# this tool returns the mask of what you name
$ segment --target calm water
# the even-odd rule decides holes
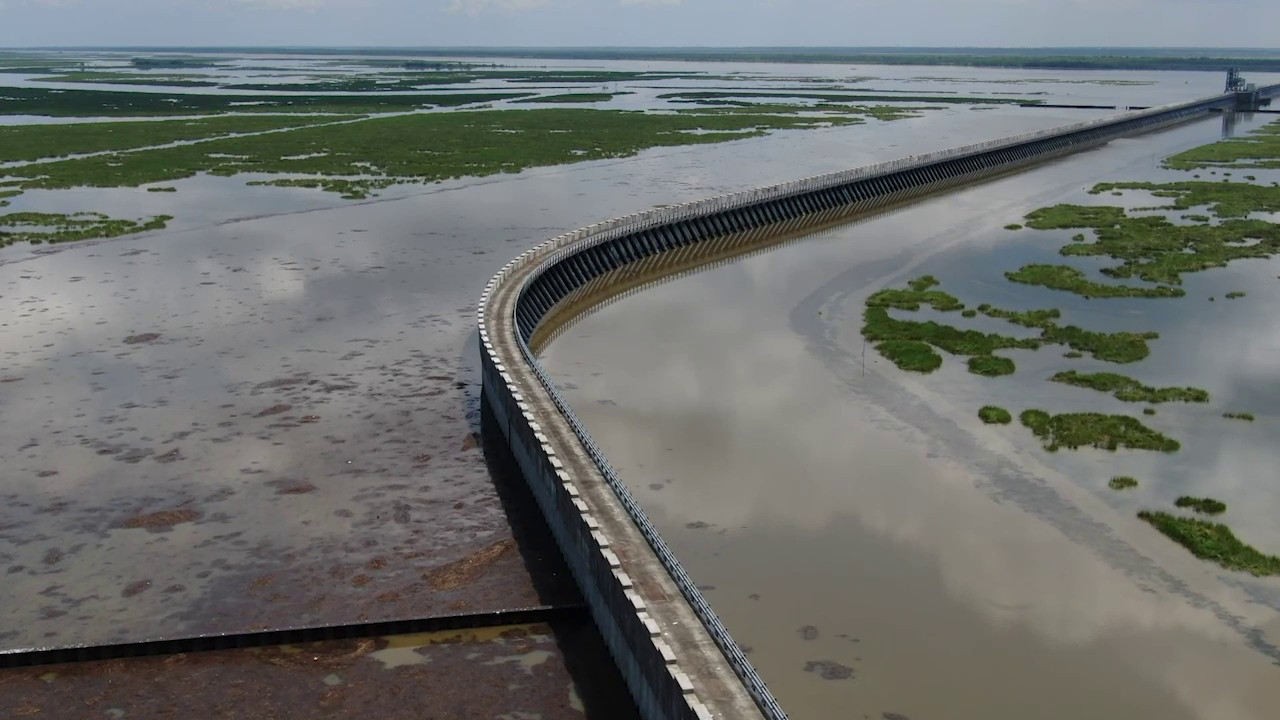
[[[1149,196],[1088,196],[1083,190],[1098,180],[1182,178],[1155,167],[1158,157],[1220,136],[1219,119],[1154,135],[1125,140],[1016,176],[994,181],[642,292],[588,316],[549,346],[544,357],[586,424],[735,634],[793,717],[1013,718],[1017,717],[1270,718],[1280,698],[1280,581],[1227,573],[1195,559],[1133,517],[1138,508],[1168,508],[1181,493],[1219,497],[1231,507],[1224,519],[1245,539],[1266,552],[1280,553],[1280,494],[1269,480],[1280,457],[1275,427],[1280,365],[1273,308],[1280,299],[1280,261],[1250,261],[1186,278],[1183,300],[1097,302],[1007,282],[1001,274],[1029,262],[1053,262],[1072,232],[1007,231],[1026,211],[1055,202],[1154,204]],[[1159,330],[1150,360],[1120,368],[1088,360],[1066,360],[1059,349],[1015,353],[1019,373],[997,380],[973,376],[954,358],[932,376],[906,376],[871,350],[864,358],[860,334],[862,302],[869,293],[928,272],[963,301],[1016,309],[1060,307],[1065,321],[1096,329]],[[983,428],[974,416],[978,406],[1137,413],[1104,394],[1043,382],[1048,375],[1066,368],[1119,370],[1149,383],[1203,386],[1214,398],[1207,406],[1162,405],[1146,423],[1184,442],[1178,454],[1092,451],[1045,453],[1023,427]],[[1143,486],[1123,495],[1105,488],[1113,474],[1134,474]],[[1254,424],[1223,420],[1220,413],[1238,408],[1258,415]],[[823,679],[824,668],[850,668],[850,679]],[[1245,300],[1223,301],[1232,289],[1248,290]]]
[[[796,132],[720,145],[654,150],[635,157],[401,189],[373,202],[350,202],[316,191],[245,186],[252,177],[197,177],[175,183],[173,195],[131,188],[25,192],[6,211],[100,211],[116,216],[175,215],[170,229],[151,235],[43,249],[15,245],[0,251],[0,403],[8,420],[0,426],[9,471],[1,488],[0,643],[12,646],[135,639],[188,633],[526,606],[558,597],[539,590],[539,560],[508,551],[509,520],[471,435],[478,429],[474,301],[487,279],[514,254],[561,231],[641,209],[1091,117],[1087,111],[951,108],[911,120]],[[491,563],[459,586],[424,583],[423,570],[479,557]],[[156,512],[182,512],[192,519],[169,527],[127,527]]]
[[[254,177],[197,177],[174,183],[174,195],[131,189],[27,191],[8,211],[102,211],[116,216],[175,215],[168,231],[33,251],[19,246],[0,250],[0,443],[7,466],[0,492],[0,646],[58,645],[524,606],[562,597],[545,557],[511,542],[520,532],[474,441],[478,423],[474,302],[482,285],[509,257],[558,232],[636,210],[1096,117],[1091,110],[947,107],[911,120],[777,134],[714,146],[657,149],[629,158],[392,190],[369,202],[349,202],[318,191],[245,186]],[[621,465],[654,475],[637,486],[726,617],[797,716],[813,706],[922,712],[913,702],[955,702],[944,690],[953,683],[983,698],[976,676],[1058,658],[1017,614],[1039,595],[1026,590],[998,598],[1016,656],[988,667],[963,661],[991,637],[981,622],[988,595],[972,590],[964,601],[938,589],[938,567],[971,588],[973,564],[929,554],[967,528],[975,551],[1017,545],[1031,566],[1055,552],[1083,573],[1117,573],[1080,543],[1053,543],[1061,531],[1018,503],[994,505],[960,458],[945,472],[924,453],[961,458],[949,445],[929,452],[894,409],[903,396],[896,378],[868,368],[886,394],[850,404],[848,338],[824,339],[836,330],[855,333],[860,287],[883,281],[937,242],[967,239],[957,251],[1008,237],[984,233],[993,207],[1021,213],[1029,187],[1015,180],[931,203],[928,209],[858,227],[855,242],[834,235],[712,274],[622,303],[628,337],[649,336],[660,361],[638,366],[567,337],[552,348],[582,388],[574,399],[600,433]],[[842,87],[973,94],[1048,93],[1059,102],[1146,104],[1213,93],[1222,81],[1215,73],[1057,73],[930,68],[652,63],[563,63],[575,67],[753,73],[744,87],[795,86],[794,78],[837,78]],[[290,81],[320,65],[302,59],[248,58],[233,71],[250,80],[273,72]],[[1240,657],[1240,633],[1175,595],[1168,611],[1218,629],[1223,657]],[[1148,610],[1146,593],[1103,603],[1066,597],[1061,613],[1110,604],[1132,608],[1110,627],[1126,627]],[[657,93],[729,82],[669,81],[619,97],[613,107],[654,107]],[[1001,520],[1003,544],[944,510],[970,506]],[[800,669],[814,659],[855,666],[853,682],[825,681]],[[958,656],[932,672],[911,638],[931,636]],[[749,296],[709,296],[702,317],[678,293],[741,290],[743,272],[756,282]],[[991,82],[1045,78],[1153,80],[1145,86]],[[1168,142],[1125,141],[1136,164],[1152,165]],[[880,490],[852,481],[878,469],[909,475]],[[819,292],[836,268],[854,268],[863,278]],[[792,320],[791,311],[811,296],[830,309]],[[130,528],[131,521],[160,512],[178,524]],[[1131,514],[1082,489],[1079,494],[1119,518]],[[926,497],[941,511],[911,523]],[[809,588],[803,597],[768,592],[781,587]],[[812,377],[813,386],[789,387],[798,371]],[[885,588],[873,595],[856,587],[867,578]],[[1058,697],[1026,683],[1026,698]],[[1194,145],[1213,127],[1177,136]],[[957,217],[978,225],[966,233],[954,230]],[[926,614],[909,618],[891,612],[904,606]],[[800,641],[804,625],[814,625],[817,639]],[[633,424],[661,419],[645,436]],[[838,562],[864,562],[862,577]],[[667,318],[651,298],[672,300]],[[850,582],[830,583],[832,567]],[[930,480],[950,479],[944,495]]]

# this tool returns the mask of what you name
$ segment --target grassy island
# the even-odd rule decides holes
[[[114,219],[102,213],[85,212],[70,214],[20,212],[16,213],[0,214],[0,247],[19,242],[35,244],[68,242],[94,238],[107,238],[165,228],[171,216],[163,215],[140,221]]]
[[[0,169],[0,179],[20,183],[20,188],[119,187],[173,182],[202,172],[227,176],[243,173],[306,175],[264,181],[276,185],[317,187],[357,198],[397,183],[419,183],[514,172],[534,167],[631,156],[647,148],[714,143],[764,135],[771,131],[861,122],[861,117],[752,114],[715,115],[671,114],[573,108],[542,108],[525,110],[468,111],[377,117],[349,123],[325,123],[278,132],[218,138],[173,147],[120,149],[135,142],[105,144],[114,152]],[[72,125],[63,125],[86,137],[84,147],[101,147],[110,128]],[[169,136],[229,131],[240,119],[220,117],[221,124],[185,131],[175,124]],[[34,130],[41,125],[13,128],[24,133],[48,132],[48,153],[58,146],[59,130]],[[299,125],[299,120],[267,119],[269,123]]]
[[[1096,413],[1072,413],[1052,415],[1041,410],[1032,409],[1023,412],[1020,416],[1021,423],[1028,428],[1040,439],[1047,450],[1054,452],[1063,447],[1071,449],[1087,446],[1114,451],[1120,447],[1165,452],[1174,452],[1180,449],[1180,443],[1145,426],[1135,418],[1121,415],[1107,415]]]
[[[1111,393],[1118,399],[1127,402],[1138,402],[1155,404],[1166,402],[1195,402],[1202,403],[1210,401],[1208,392],[1201,389],[1190,387],[1174,387],[1158,388],[1147,386],[1132,378],[1114,373],[1079,373],[1072,370],[1057,373],[1050,378],[1051,381]]]
[[[1115,476],[1108,482],[1108,486],[1113,490],[1120,491],[1137,487],[1139,483],[1135,478],[1128,476]]]
[[[1220,501],[1210,498],[1200,498],[1189,496],[1181,496],[1175,502],[1175,506],[1179,508],[1190,508],[1202,514],[1216,515],[1225,512],[1228,507]]]
[[[996,406],[988,405],[981,408],[978,412],[979,417],[985,424],[1009,424],[1013,420],[1011,415],[1006,409]]]
[[[1138,516],[1168,537],[1182,545],[1199,558],[1213,561],[1227,569],[1248,572],[1256,576],[1280,575],[1280,557],[1264,554],[1239,540],[1226,525],[1193,518],[1181,517],[1164,512],[1142,511]]]
[[[1250,168],[1280,168],[1280,122],[1272,122],[1245,135],[1231,138],[1185,151],[1169,157],[1164,163],[1166,167],[1186,170],[1214,166]]]

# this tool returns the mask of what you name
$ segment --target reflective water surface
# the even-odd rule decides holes
[[[23,192],[5,212],[104,212],[119,217],[174,214],[169,230],[114,241],[0,249],[0,411],[0,647],[19,648],[494,610],[562,601],[571,591],[544,549],[521,542],[521,510],[490,474],[478,443],[474,302],[487,279],[510,257],[557,233],[623,213],[1097,117],[1099,111],[951,105],[913,119],[770,135],[720,145],[657,149],[629,158],[389,190],[373,201],[351,202],[317,191],[244,185],[255,177],[192,177],[170,194],[131,188]],[[960,253],[1015,238],[985,231],[1062,190],[1021,176],[619,302],[615,355],[567,336],[552,347],[553,368],[579,384],[574,400],[635,485],[681,554],[796,717],[850,707],[950,717],[993,696],[985,682],[1006,673],[1001,692],[1021,702],[1083,703],[1060,678],[1089,666],[1095,695],[1108,662],[1093,637],[1130,649],[1120,635],[1158,626],[1216,638],[1184,662],[1241,668],[1232,683],[1267,682],[1240,637],[1270,617],[1263,582],[1222,589],[1211,573],[1131,523],[1122,501],[1059,482],[1037,495],[1050,470],[981,472],[972,463],[1028,450],[1014,434],[991,433],[965,453],[971,407],[952,425],[931,426],[941,404],[921,405],[924,419],[907,417],[900,382],[871,361],[862,383],[855,337],[861,294],[948,242]],[[1085,104],[1143,105],[1204,95],[1220,89],[1217,73],[1080,73],[929,68],[655,63],[565,63],[566,67],[756,73],[740,87],[776,87],[821,77],[845,89],[1016,96]],[[1118,671],[1104,688],[1141,706],[1163,696],[1170,718],[1187,706],[1150,689],[1184,678],[1164,662],[1138,679]],[[729,83],[678,80],[630,84],[608,107],[652,108],[661,92]],[[310,60],[247,58],[226,74],[294,82]],[[1175,140],[1138,139],[1072,161],[1090,167],[1123,146],[1131,163],[1150,166]],[[1139,589],[1079,536],[1122,532],[1114,550],[1148,577]],[[1223,463],[1245,464],[1260,424],[1221,436]],[[1221,693],[1187,685],[1198,703],[1254,696],[1223,680]],[[1177,574],[1202,601],[1169,591],[1155,570],[1182,564]],[[1265,548],[1267,505],[1240,532]],[[1250,354],[1262,379],[1274,354],[1255,334]],[[1002,391],[946,369],[937,376],[984,394]],[[1198,310],[1262,312],[1262,290],[1250,287],[1250,303]],[[1044,609],[1061,576],[1077,578],[1055,611]],[[1137,79],[1150,86],[1031,81]],[[1169,137],[1190,146],[1215,130],[1206,127]],[[1242,591],[1265,599],[1251,609],[1233,603]],[[932,254],[954,270],[977,261]],[[4,75],[3,84],[37,84],[27,76]],[[590,340],[596,317],[574,330]],[[0,122],[61,122],[26,116]],[[1047,674],[1019,671],[1038,662]]]
[[[1273,308],[1280,299],[1280,261],[1248,261],[1186,277],[1183,299],[1095,301],[1006,281],[1001,274],[1028,262],[1053,262],[1072,232],[1004,231],[1030,209],[1059,202],[1154,205],[1149,195],[1091,197],[1083,191],[1098,180],[1182,179],[1155,166],[1160,156],[1217,138],[1220,118],[1128,140],[996,180],[640,292],[584,318],[545,349],[544,360],[587,426],[751,657],[792,717],[1013,718],[1017,717],[1270,718],[1280,700],[1280,581],[1227,572],[1197,560],[1133,516],[1141,508],[1168,509],[1179,494],[1209,495],[1228,502],[1227,521],[1248,543],[1280,554],[1280,496],[1273,484],[1280,365]],[[1019,372],[1007,378],[978,378],[952,358],[932,376],[905,375],[861,344],[861,311],[867,294],[929,272],[964,302],[1016,309],[1059,307],[1064,321],[1099,330],[1157,330],[1151,359],[1123,367],[1062,357],[1062,348],[1013,353]],[[1021,426],[983,427],[974,416],[979,406],[1132,413],[1139,411],[1101,393],[1044,382],[1050,374],[1067,368],[1120,371],[1154,385],[1195,385],[1213,394],[1209,405],[1166,404],[1144,422],[1183,441],[1180,453],[1078,451],[1047,454]],[[1117,473],[1136,476],[1143,485],[1124,495],[1107,489],[1106,480]],[[1220,413],[1238,408],[1259,416],[1253,424],[1223,420]],[[1248,290],[1245,300],[1223,301],[1231,289]],[[1244,117],[1241,131],[1265,121]]]

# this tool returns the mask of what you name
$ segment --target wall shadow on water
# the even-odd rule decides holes
[[[486,464],[516,542],[517,549],[530,575],[541,602],[548,605],[583,605],[583,600],[549,529],[497,423],[487,399],[481,398],[480,423],[482,445]],[[585,606],[574,618],[551,622],[551,627],[566,668],[575,685],[587,718],[605,720],[638,720],[639,716],[622,678]]]

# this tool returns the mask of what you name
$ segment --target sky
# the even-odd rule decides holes
[[[1274,0],[0,0],[0,47],[150,45],[466,46],[1173,46],[1276,47],[1280,4]]]

